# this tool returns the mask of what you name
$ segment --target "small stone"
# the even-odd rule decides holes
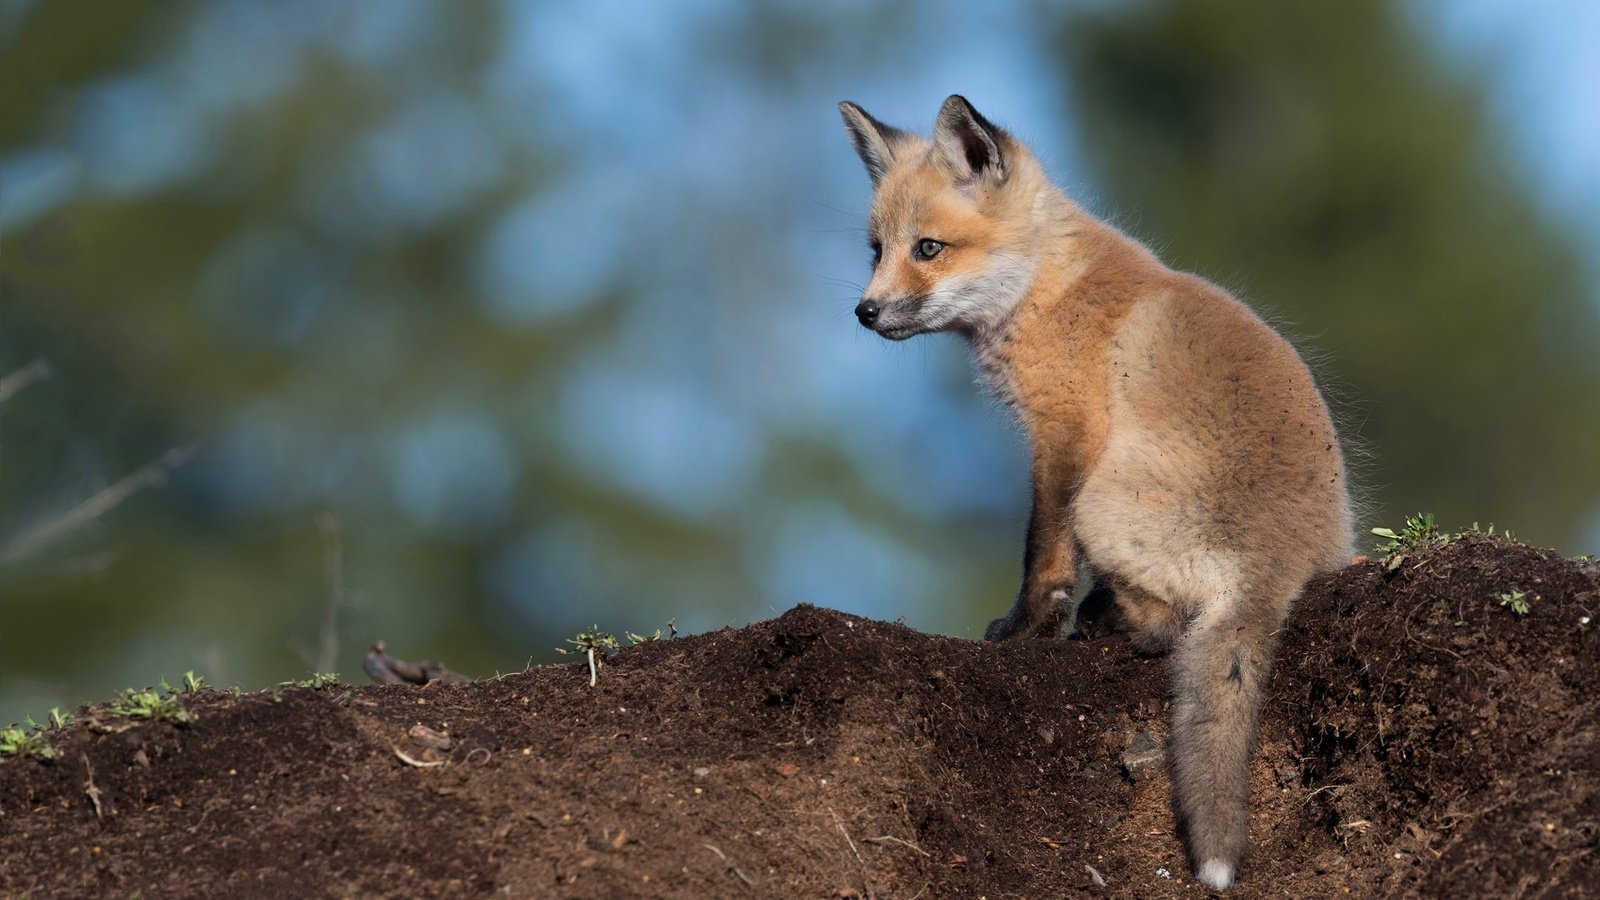
[[[694,775],[698,777],[704,777],[710,774],[710,768],[706,766],[700,766],[693,770]]]
[[[1160,740],[1154,735],[1148,732],[1140,732],[1135,736],[1121,755],[1120,761],[1126,775],[1135,782],[1147,780],[1161,773],[1165,768],[1166,763],[1164,749]]]
[[[452,740],[448,735],[441,733],[421,724],[415,724],[408,732],[408,736],[422,746],[440,750],[448,750],[452,744]]]

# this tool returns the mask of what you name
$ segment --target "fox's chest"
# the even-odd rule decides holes
[[[972,354],[974,366],[984,387],[1001,402],[1015,413],[1018,409],[1017,381],[1005,352],[1005,337],[986,340],[975,339],[972,343]]]
[[[1046,453],[1071,470],[1086,470],[1103,446],[1108,424],[1106,357],[1104,341],[1084,340],[1094,334],[1093,329],[1049,328],[1022,315],[1008,331],[973,338],[972,349],[973,362],[985,386],[1010,409],[1030,437],[1035,453]]]

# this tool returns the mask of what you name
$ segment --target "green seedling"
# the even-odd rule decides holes
[[[44,734],[36,729],[26,729],[13,726],[0,730],[0,758],[21,757],[32,757],[42,759],[53,758],[54,752]]]
[[[294,681],[281,683],[278,687],[296,687],[317,690],[330,685],[336,685],[340,683],[341,676],[337,673],[313,673],[312,676]]]
[[[1497,595],[1501,606],[1510,608],[1512,612],[1519,616],[1525,616],[1529,614],[1531,606],[1528,596],[1525,592],[1518,590],[1513,590],[1508,592],[1503,592]]]
[[[1501,537],[1507,540],[1515,541],[1516,537],[1509,528],[1497,530],[1492,522],[1485,527],[1480,527],[1479,523],[1474,522],[1471,527],[1470,531],[1475,534],[1482,535],[1490,538]]]
[[[625,635],[632,645],[636,645],[663,640],[661,629],[657,629],[650,635],[643,635],[625,631]],[[667,627],[669,631],[668,639],[675,637],[678,633],[675,624],[675,617],[667,622]]]
[[[567,654],[582,651],[586,653],[591,676],[591,686],[595,686],[597,682],[598,669],[603,662],[605,655],[618,649],[620,645],[614,634],[599,631],[597,624],[591,626],[590,630],[580,632],[572,638],[566,639],[566,643],[572,644],[577,649],[555,648],[558,653]]]
[[[183,682],[183,691],[186,693],[195,693],[203,690],[206,686],[204,678],[195,674],[193,670],[185,671]]]
[[[600,631],[596,623],[587,631],[582,631],[573,637],[566,639],[566,643],[573,645],[573,649],[557,647],[556,652],[563,654],[582,652],[586,654],[591,676],[591,686],[597,685],[598,671],[608,654],[620,649],[620,643],[614,634]],[[626,631],[624,635],[632,646],[674,638],[678,633],[674,618],[667,622],[668,633],[664,639],[661,629],[657,629],[650,636]]]
[[[1399,532],[1383,527],[1371,529],[1371,533],[1387,540],[1386,544],[1380,545],[1379,550],[1390,551],[1399,549],[1431,546],[1448,541],[1449,537],[1438,532],[1432,512],[1406,517],[1403,527]]]
[[[73,719],[72,715],[68,713],[62,713],[58,707],[52,707],[49,712],[50,720],[50,727],[53,729],[61,729],[70,725]]]
[[[1371,533],[1386,540],[1376,549],[1385,554],[1383,564],[1387,572],[1394,572],[1414,553],[1444,546],[1451,540],[1451,535],[1438,531],[1432,513],[1422,513],[1407,517],[1401,530],[1397,532],[1391,528],[1381,527],[1371,529]]]
[[[137,691],[129,689],[121,696],[111,701],[107,708],[107,714],[113,718],[121,718],[151,720],[166,720],[180,723],[188,721],[188,715],[176,697],[170,691],[164,696],[152,690]]]

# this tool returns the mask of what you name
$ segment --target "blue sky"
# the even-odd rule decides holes
[[[1600,4],[1581,0],[1547,0],[1528,4],[1491,0],[1435,0],[1410,5],[1420,27],[1456,66],[1487,75],[1488,99],[1500,140],[1511,150],[1544,208],[1570,224],[1584,245],[1592,272],[1600,272],[1600,54],[1595,47],[1600,35]]]

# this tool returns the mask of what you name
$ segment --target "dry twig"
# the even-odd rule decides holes
[[[92,803],[97,820],[103,817],[103,809],[101,799],[103,791],[94,784],[92,768],[86,753],[80,753],[80,758],[86,770],[85,793]]]
[[[832,808],[827,807],[829,814],[833,818],[837,828],[844,837],[849,848],[856,859],[860,867],[864,885],[866,889],[868,900],[874,900],[875,895],[871,882],[869,871],[865,862],[858,849],[849,835],[838,815]]]
[[[835,822],[836,826],[844,837],[849,848],[859,862],[864,865],[864,862],[859,851],[850,837],[842,822],[833,809],[829,806],[828,810]]]
[[[864,839],[865,842],[879,844],[886,842],[894,842],[905,846],[915,851],[926,858],[931,858],[931,854],[918,846],[910,842],[900,838],[889,835],[884,835],[877,837]]]
[[[440,767],[446,764],[444,761],[425,761],[416,759],[408,755],[397,747],[392,747],[394,754],[404,763],[410,766],[424,768]]]

